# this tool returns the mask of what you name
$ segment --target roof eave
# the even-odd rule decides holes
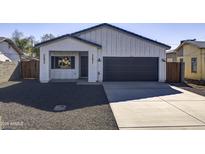
[[[184,42],[180,44],[175,50],[176,51],[183,46],[183,45],[188,44],[192,45],[200,49],[205,49],[205,47],[199,47],[198,45],[188,42]]]
[[[36,48],[38,48],[42,46],[47,45],[49,43],[51,43],[58,40],[68,38],[69,37],[77,40],[90,45],[94,46],[98,48],[102,48],[102,46],[93,42],[88,41],[77,37],[75,36],[69,35],[71,34],[65,34],[67,35],[63,35],[61,36],[47,41],[36,44],[35,45]]]

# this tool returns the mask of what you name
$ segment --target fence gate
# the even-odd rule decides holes
[[[39,60],[29,60],[27,61],[22,61],[21,64],[21,68],[22,78],[25,79],[38,79],[39,77]]]
[[[184,72],[183,68],[184,70],[184,65],[183,63],[175,62],[167,62],[166,65],[166,79],[167,77],[166,81],[169,82],[182,82],[183,80]]]

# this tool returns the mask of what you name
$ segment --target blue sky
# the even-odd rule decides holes
[[[190,24],[186,23],[182,24],[173,24],[175,23],[167,24],[150,24],[148,23],[144,24],[136,23],[138,24],[131,23],[133,24],[123,23],[119,23],[115,24],[112,25],[114,25],[127,30],[152,39],[157,41],[162,42],[171,46],[174,48],[179,44],[180,40],[197,38],[195,39],[205,41],[205,24]],[[1,23],[0,26],[0,36],[11,37],[12,32],[16,29],[19,31],[23,32],[25,36],[33,35],[37,40],[40,40],[40,38],[43,34],[50,33],[54,34],[55,36],[59,36],[65,34],[74,32],[92,26],[97,25],[93,23],[74,24],[68,23],[57,23],[51,24],[53,23],[45,24],[35,23],[23,24],[19,23],[19,24],[10,23],[6,24]]]

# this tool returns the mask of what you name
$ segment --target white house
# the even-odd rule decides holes
[[[114,26],[109,24],[101,24],[99,25],[70,34],[64,35],[48,41],[37,44],[35,46],[40,48],[40,81],[44,83],[54,79],[71,79],[88,78],[88,82],[117,81],[157,81],[164,82],[166,79],[166,50],[170,49],[170,46],[150,39]]]
[[[9,39],[4,37],[0,37],[0,61],[6,62],[4,61],[14,62],[16,63],[20,61],[21,52],[19,48],[14,44],[12,40]]]

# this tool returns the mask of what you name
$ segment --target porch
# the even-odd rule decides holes
[[[61,51],[63,52],[56,51],[52,51],[51,50],[49,58],[50,57],[49,63],[50,61],[49,72],[50,80],[54,80],[70,81],[80,79],[88,79],[88,52],[69,51]]]
[[[89,83],[90,82],[96,82],[99,80],[98,77],[98,65],[97,61],[98,57],[99,45],[96,45],[92,43],[83,41],[70,36],[68,36],[57,41],[55,40],[54,39],[53,43],[49,43],[40,47],[40,82],[43,83],[47,83],[52,80],[74,80],[83,78],[87,78]]]
[[[88,82],[88,78],[81,78],[77,79],[53,79],[49,82],[54,83],[73,83],[77,85],[102,85],[102,82]]]

